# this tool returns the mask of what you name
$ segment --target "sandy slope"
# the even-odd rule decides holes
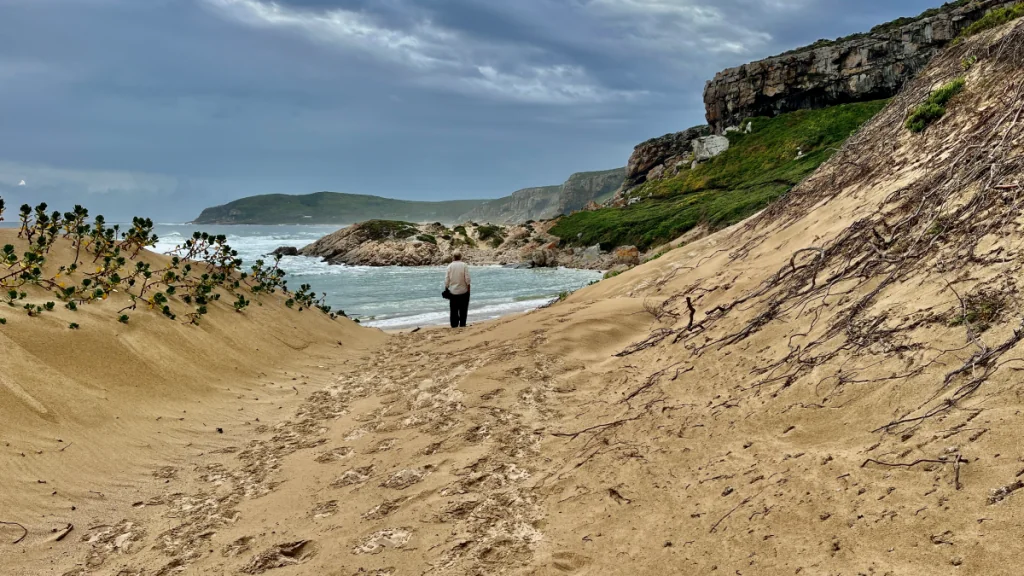
[[[129,325],[117,323],[117,311],[128,303],[117,295],[101,303],[82,306],[77,313],[62,309],[30,319],[20,309],[3,306],[0,315],[8,320],[0,329],[0,486],[0,520],[22,523],[30,533],[18,546],[7,545],[22,534],[20,527],[0,524],[5,564],[2,573],[62,573],[76,561],[83,562],[87,547],[71,546],[111,519],[120,521],[134,503],[164,491],[181,470],[188,470],[207,455],[247,441],[257,431],[294,409],[305,395],[329,382],[340,364],[381,337],[344,320],[332,321],[322,314],[285,309],[279,297],[264,297],[243,314],[235,313],[227,303],[215,304],[208,319],[199,328],[168,320],[149,310],[133,312]],[[69,263],[75,258],[68,245],[60,244],[48,256],[52,263]],[[19,243],[14,230],[0,230],[0,244]],[[38,290],[28,300],[41,303],[54,298]],[[57,544],[54,540],[70,522],[75,529]],[[70,321],[82,325],[78,331],[67,328]],[[152,254],[145,259],[155,263],[162,258]],[[146,517],[145,509],[128,516]]]
[[[186,360],[181,347],[197,336],[174,327],[132,349],[155,382],[144,391],[127,375],[108,385],[39,359],[59,331],[11,323],[0,333],[17,340],[25,358],[5,365],[25,370],[1,397],[17,418],[4,464],[4,515],[26,520],[33,532],[25,543],[1,548],[5,567],[17,574],[367,574],[1017,574],[1024,464],[1019,437],[1024,410],[1017,373],[1024,363],[1022,312],[1016,285],[1024,259],[1018,191],[1024,169],[1024,30],[1024,25],[977,38],[943,56],[809,181],[757,218],[588,289],[548,309],[459,331],[431,330],[387,337],[341,325],[339,338],[308,328],[304,352],[250,330],[231,346],[209,338],[219,352],[201,362]],[[949,115],[919,138],[901,127],[907,111],[934,87],[961,73],[961,60],[979,55]],[[111,328],[91,355],[99,357],[136,340]],[[76,458],[76,432],[94,456],[66,472],[59,459]],[[72,486],[77,500],[64,500],[64,485],[34,485],[35,477],[48,474]],[[77,531],[57,544],[47,529],[74,520]],[[63,396],[48,387],[59,375],[81,389]],[[180,408],[200,421],[163,422]],[[91,482],[106,486],[107,498],[90,500]],[[68,354],[67,364],[88,367],[82,354]],[[224,423],[224,436],[209,432],[213,417]],[[285,400],[291,382],[309,382]],[[190,398],[172,393],[173,386],[189,386]],[[58,433],[74,446],[59,453]],[[178,366],[173,381],[159,374]]]

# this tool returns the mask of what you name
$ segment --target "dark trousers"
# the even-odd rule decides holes
[[[452,295],[450,299],[450,319],[451,327],[453,328],[466,326],[470,296],[470,292],[465,294],[459,295]]]

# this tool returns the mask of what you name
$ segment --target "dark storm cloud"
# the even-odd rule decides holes
[[[702,122],[702,84],[719,70],[819,39],[860,31],[891,18],[918,13],[932,4],[926,1],[752,0],[47,0],[0,0],[0,108],[4,114],[0,151],[0,194],[7,198],[89,203],[120,218],[146,208],[165,221],[193,218],[202,207],[250,194],[277,192],[300,193],[324,189],[426,199],[498,196],[521,187],[561,182],[570,172],[622,166],[637,141]]]

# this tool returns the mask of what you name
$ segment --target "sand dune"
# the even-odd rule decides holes
[[[5,567],[15,574],[538,574],[1014,574],[1022,521],[1016,511],[1024,459],[1017,434],[1024,406],[1016,381],[1024,354],[1018,279],[1022,267],[1019,188],[1024,170],[1024,25],[976,37],[945,54],[811,179],[754,219],[575,294],[554,307],[457,331],[431,330],[390,336],[268,306],[243,321],[223,309],[200,331],[156,318],[125,327],[102,322],[72,335],[26,317],[3,327],[2,400],[9,442],[3,457],[3,517],[30,527],[27,540],[1,548]],[[917,137],[903,129],[903,120],[930,90],[962,74],[968,85],[942,120]],[[76,530],[57,543],[58,528],[73,521]],[[21,532],[5,525],[0,535],[14,540]]]

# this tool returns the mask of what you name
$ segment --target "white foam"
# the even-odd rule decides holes
[[[508,303],[487,305],[479,308],[473,308],[471,303],[468,318],[470,324],[493,319],[512,314],[526,312],[551,303],[556,298],[550,298]],[[442,312],[432,312],[407,316],[400,316],[388,319],[362,322],[363,325],[385,329],[401,329],[425,326],[449,325],[449,314],[447,310]]]

